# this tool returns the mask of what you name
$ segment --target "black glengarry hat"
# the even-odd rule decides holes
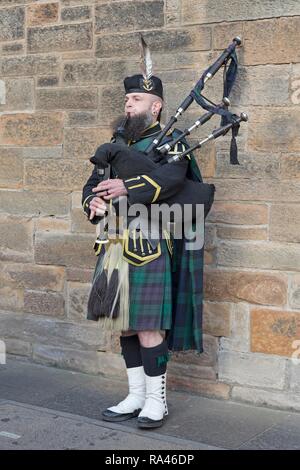
[[[125,94],[132,93],[143,93],[152,94],[157,96],[163,99],[163,88],[162,81],[157,77],[152,75],[150,79],[145,79],[142,74],[138,74],[125,78],[124,82]]]

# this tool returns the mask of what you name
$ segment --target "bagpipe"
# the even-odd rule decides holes
[[[230,149],[230,164],[238,164],[236,138],[241,122],[248,120],[246,113],[238,115],[230,112],[228,108],[230,103],[228,98],[236,77],[237,69],[237,59],[235,49],[242,43],[238,36],[223,52],[219,57],[201,76],[199,80],[177,109],[175,114],[169,120],[163,129],[155,138],[144,152],[138,151],[128,146],[125,131],[127,116],[114,134],[114,141],[100,146],[90,160],[97,168],[99,179],[105,179],[108,174],[107,170],[110,166],[118,177],[124,180],[142,175],[148,176],[154,171],[158,169],[165,174],[166,179],[177,171],[182,175],[182,166],[187,166],[187,162],[193,151],[202,147],[208,142],[225,135],[231,130],[232,134]],[[117,241],[110,243],[103,257],[99,257],[88,302],[88,319],[98,320],[102,316],[111,328],[127,330],[129,326],[129,302],[128,263],[137,258],[134,238],[132,248],[123,246]],[[177,203],[183,206],[188,204],[194,208],[201,203],[204,207],[204,217],[208,214],[213,202],[215,189],[214,185],[191,179],[185,175],[178,185],[178,191],[172,196],[161,198],[157,201],[172,205]],[[215,115],[221,116],[221,124],[208,135],[191,147],[181,152],[171,152],[179,142],[184,142],[186,137],[195,129],[203,125]],[[203,95],[204,84],[215,75],[221,67],[224,67],[223,101],[217,105]],[[177,120],[188,108],[194,101],[206,111],[189,127],[182,132],[170,132]],[[155,247],[149,245],[150,239],[144,239],[140,230],[140,247],[142,264],[151,261],[160,255],[159,244]],[[147,46],[142,37],[142,52],[145,65],[143,76],[146,82],[151,78],[152,70],[152,64]],[[106,243],[105,234],[101,234],[96,242],[102,251],[102,243]],[[144,253],[146,245],[149,253]]]
[[[143,153],[128,147],[124,134],[127,116],[124,117],[124,121],[114,134],[114,141],[100,146],[89,160],[98,167],[98,176],[104,175],[107,167],[111,165],[119,178],[124,179],[133,178],[139,175],[149,175],[151,171],[160,166],[172,164],[172,171],[176,171],[176,164],[178,168],[193,151],[200,148],[209,142],[227,134],[232,129],[232,136],[230,148],[230,164],[238,164],[236,138],[241,122],[249,119],[245,113],[241,113],[239,116],[229,111],[229,95],[235,80],[237,72],[237,64],[236,47],[241,45],[241,39],[237,36],[217,59],[201,76],[199,80],[177,109],[175,114],[171,117],[163,129]],[[198,204],[204,204],[204,216],[206,217],[213,203],[215,189],[215,185],[189,179],[184,177],[175,195],[159,201],[171,205],[176,203],[182,206],[189,204],[194,207]],[[180,153],[170,154],[172,149],[195,129],[209,121],[215,115],[221,116],[221,125],[204,138],[191,147]],[[166,137],[180,116],[186,111],[194,101],[207,111],[201,116],[188,128],[172,139],[165,142]],[[224,85],[222,102],[217,105],[204,96],[202,92],[206,82],[212,78],[218,71],[224,65]],[[152,65],[149,67],[149,49],[142,37],[142,56],[146,64],[144,76],[145,80],[150,78],[152,73]],[[147,74],[147,64],[151,71]]]

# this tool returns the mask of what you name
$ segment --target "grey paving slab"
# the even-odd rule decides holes
[[[0,447],[7,450],[12,449],[32,450],[43,449],[49,450],[60,449],[94,449],[117,450],[160,450],[209,449],[209,446],[202,446],[198,443],[174,438],[165,438],[158,434],[152,433],[146,433],[142,434],[134,433],[124,427],[114,425],[109,427],[94,421],[74,415],[68,416],[38,407],[28,407],[14,403],[1,403],[0,408],[2,418],[0,422]]]
[[[169,415],[164,424],[156,433],[164,439],[171,437],[227,449],[248,448],[258,448],[271,445],[269,435],[274,437],[274,448],[279,445],[287,447],[292,425],[294,438],[290,441],[292,446],[298,446],[298,431],[300,434],[300,413],[295,413],[260,407],[234,402],[210,399],[186,393],[167,392]],[[98,421],[102,426],[101,413],[103,409],[117,403],[127,395],[127,385],[117,380],[109,380],[102,377],[47,367],[19,361],[13,361],[5,371],[0,371],[0,399],[7,399],[30,404],[62,412],[68,412]],[[136,432],[137,426],[136,419],[126,422],[126,428]],[[282,438],[280,444],[279,434]]]
[[[242,450],[300,450],[300,428],[295,426],[289,425],[286,423],[282,423],[272,427],[268,430],[255,437],[248,442],[244,444],[239,448]]]
[[[66,391],[77,385],[80,380],[76,373],[29,363],[20,361],[8,360],[6,365],[0,365],[0,392],[1,398],[5,398],[28,403],[37,404],[57,394],[63,389]]]

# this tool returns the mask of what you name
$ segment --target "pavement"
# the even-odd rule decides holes
[[[53,450],[76,449],[136,450],[300,450],[300,413],[207,398],[188,393],[167,391],[169,414],[163,426],[154,430],[142,430],[137,428],[136,418],[119,424],[101,421],[101,411],[107,407],[115,404],[127,395],[127,386],[123,382],[89,374],[39,365],[20,358],[9,356],[5,365],[0,365],[0,450]]]

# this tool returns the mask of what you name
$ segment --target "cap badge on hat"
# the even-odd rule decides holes
[[[145,90],[149,92],[150,91],[154,88],[154,84],[152,80],[150,79],[143,79],[142,82],[143,83],[142,86]]]

